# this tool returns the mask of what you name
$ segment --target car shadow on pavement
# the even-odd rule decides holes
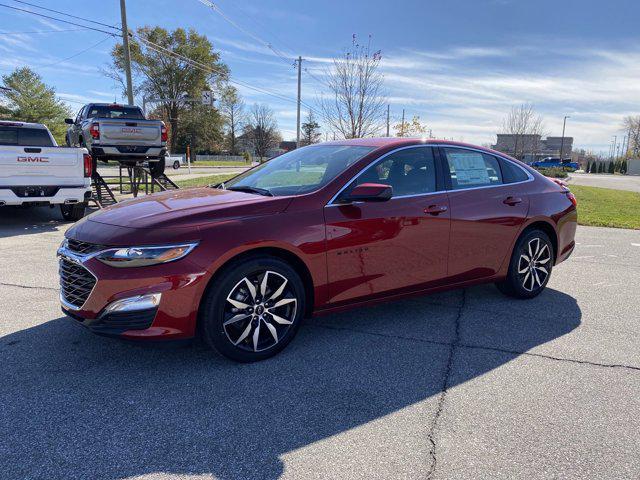
[[[521,353],[567,334],[580,325],[581,312],[574,298],[549,288],[535,300],[523,302],[503,297],[491,287],[476,288],[422,297],[308,320],[293,343],[277,357],[255,364],[233,364],[197,344],[187,348],[162,348],[136,345],[94,336],[64,316],[0,338],[0,470],[6,478],[89,478],[118,479],[153,473],[184,474],[211,474],[222,479],[277,479],[284,471],[282,455],[400,411],[442,393],[452,341],[486,345],[494,349],[482,365],[459,365],[449,380],[450,389],[511,361]],[[512,350],[501,355],[494,354],[501,344]],[[471,343],[464,339],[465,332],[475,332]],[[384,459],[386,445],[380,444],[378,455]],[[428,414],[421,421],[423,429],[431,420]],[[402,437],[402,428],[393,435]]]
[[[46,207],[26,207],[4,206],[0,208],[0,238],[21,235],[56,231],[64,227],[64,225],[70,223],[62,219],[59,207],[52,208]]]

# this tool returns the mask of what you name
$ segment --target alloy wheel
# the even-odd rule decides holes
[[[224,310],[223,328],[228,339],[234,346],[246,351],[257,352],[269,349],[276,345],[287,333],[295,319],[298,302],[291,284],[283,275],[271,270],[267,270],[245,276],[232,288],[226,299]]]
[[[543,242],[541,238],[537,237],[530,240],[519,258],[518,265],[518,272],[523,288],[529,292],[542,287],[549,276],[550,270],[551,251],[547,243]]]

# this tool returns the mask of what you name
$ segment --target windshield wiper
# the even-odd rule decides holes
[[[227,190],[244,192],[257,194],[265,196],[274,196],[269,190],[263,188],[248,186],[233,186],[227,188]]]

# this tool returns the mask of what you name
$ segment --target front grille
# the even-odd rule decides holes
[[[84,267],[63,257],[60,257],[59,266],[60,283],[62,296],[66,302],[77,308],[82,307],[92,290],[96,282],[96,278]]]
[[[14,186],[16,187],[11,187],[11,189],[15,195],[21,198],[48,197],[51,197],[56,195],[60,187],[56,186]]]
[[[94,244],[77,240],[67,239],[67,248],[71,251],[79,254],[84,255],[96,252],[107,248],[103,245]]]

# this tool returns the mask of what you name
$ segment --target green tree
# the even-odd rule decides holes
[[[218,111],[210,106],[199,104],[194,104],[191,108],[185,109],[183,112],[174,144],[173,151],[181,153],[186,152],[186,146],[190,144],[190,148],[193,153],[207,153],[220,152],[224,138],[223,133],[223,119]]]
[[[244,125],[247,121],[244,102],[240,97],[237,91],[234,87],[227,87],[223,90],[220,104],[220,108],[226,129],[226,133],[225,144],[231,155],[238,155],[237,139]]]
[[[309,110],[306,121],[301,125],[301,145],[309,145],[313,144],[318,143],[321,135],[320,126],[316,120],[313,111]]]
[[[55,98],[55,90],[44,83],[39,75],[27,67],[15,69],[11,74],[1,76],[5,87],[0,92],[4,102],[1,114],[3,118],[28,122],[41,123],[46,125],[54,136],[59,144],[63,144],[66,130],[64,119],[72,115],[69,109],[62,101]]]
[[[134,92],[138,98],[142,96],[156,101],[163,111],[162,117],[167,119],[169,127],[169,143],[172,148],[180,134],[179,125],[181,117],[192,109],[192,99],[199,99],[204,90],[219,91],[228,77],[228,68],[220,60],[219,53],[215,52],[211,43],[206,36],[198,34],[193,28],[186,32],[182,27],[170,32],[162,27],[139,27],[130,45],[132,69],[135,84]],[[115,79],[124,85],[124,51],[121,44],[117,44],[112,51],[112,68],[104,73]],[[173,53],[183,57],[178,58]]]
[[[610,161],[608,165],[608,173],[613,174],[615,170],[614,163],[613,161]]]

